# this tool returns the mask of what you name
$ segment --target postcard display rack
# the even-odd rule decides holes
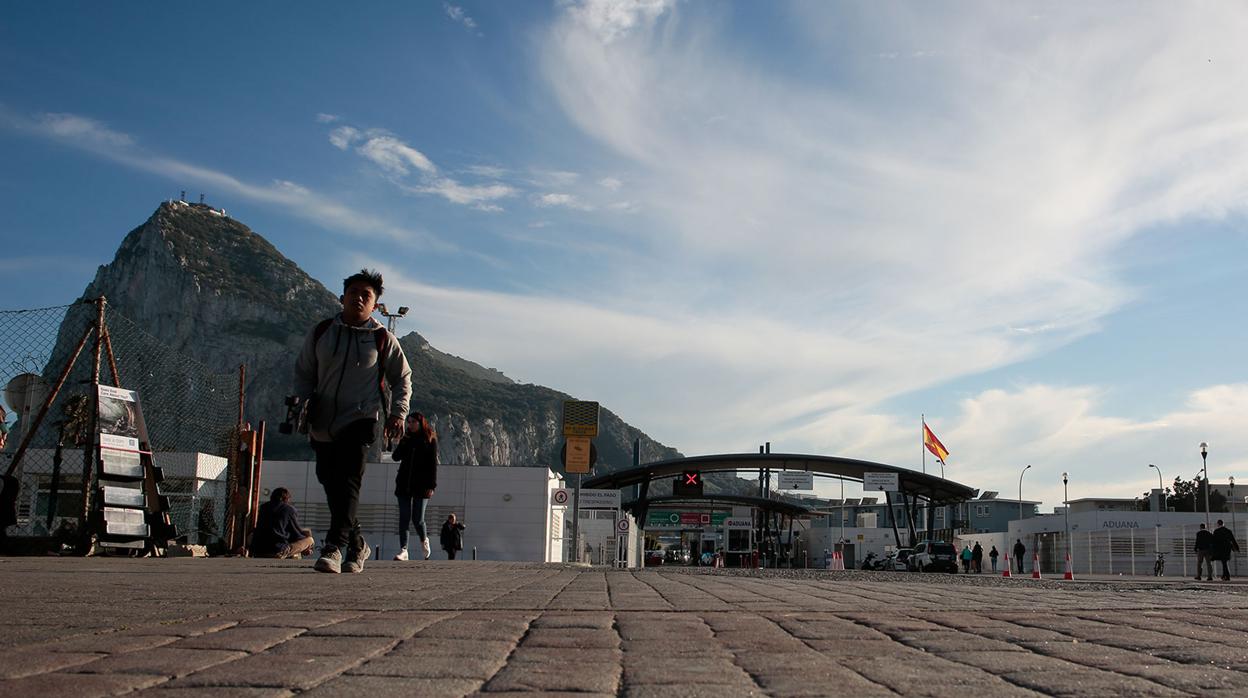
[[[137,392],[104,385],[98,385],[98,443],[96,504],[91,514],[91,527],[95,534],[97,547],[105,549],[144,551],[160,554],[176,536],[176,530],[170,520],[168,498],[160,494],[159,485],[163,480],[163,472],[154,462],[147,438],[147,432],[140,408]]]

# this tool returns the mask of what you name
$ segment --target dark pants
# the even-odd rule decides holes
[[[1024,572],[1023,565],[1024,567],[1023,555],[1016,555],[1014,560],[1016,565],[1016,572],[1020,574]]]
[[[1224,580],[1229,580],[1231,577],[1228,565],[1228,557],[1221,557],[1217,560],[1221,563],[1222,570],[1221,577]]]
[[[316,474],[325,491],[331,522],[325,540],[326,552],[330,548],[362,550],[363,542],[357,517],[359,494],[365,467],[366,454],[374,438],[375,420],[359,420],[348,425],[330,442],[311,442],[316,455]]]
[[[451,549],[446,550],[448,556],[448,560],[454,560],[456,557],[457,551]]]
[[[419,539],[423,541],[427,539],[425,516],[428,500],[420,496],[414,497],[398,497],[399,513],[399,539],[400,547],[408,548],[409,529],[414,522]]]

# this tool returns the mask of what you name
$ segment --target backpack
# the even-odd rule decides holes
[[[389,339],[389,332],[382,326],[373,331],[375,344],[378,354],[377,364],[378,372],[378,388],[381,396],[383,412],[387,412],[385,373],[385,357]],[[331,317],[321,321],[316,326],[313,333],[313,347],[318,342],[332,324],[334,318]]]

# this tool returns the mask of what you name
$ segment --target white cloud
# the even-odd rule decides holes
[[[242,180],[224,172],[145,151],[135,146],[133,138],[126,134],[108,129],[89,117],[72,114],[46,114],[30,120],[0,108],[0,122],[13,129],[30,132],[80,148],[130,168],[163,176],[179,184],[193,184],[203,187],[217,196],[230,195],[279,208],[294,216],[314,223],[332,232],[361,236],[383,236],[397,242],[421,245],[440,252],[456,252],[455,247],[426,231],[398,225],[376,215],[353,209],[325,194],[316,192],[288,180],[278,179],[269,184],[259,184]]]
[[[333,123],[340,121],[340,117],[336,115],[325,113],[318,113],[316,116],[316,122],[324,124]]]
[[[585,211],[593,210],[593,207],[579,200],[576,196],[565,193],[546,193],[533,196],[533,201],[534,205],[540,208],[561,207]]]
[[[351,145],[362,137],[360,132],[355,128],[348,126],[341,126],[330,132],[329,137],[330,142],[336,147],[341,150],[347,150]]]
[[[607,270],[596,279],[601,301],[626,297],[654,322],[702,328],[736,350],[730,366],[699,360],[702,344],[652,362],[622,356],[623,375],[643,374],[683,397],[661,405],[606,377],[584,375],[586,391],[625,396],[616,410],[647,415],[660,426],[652,431],[689,450],[723,450],[742,422],[772,434],[811,422],[824,430],[802,430],[800,443],[837,452],[845,442],[819,436],[840,433],[822,415],[834,415],[1043,354],[1100,329],[1102,320],[1139,295],[1119,277],[1117,252],[1141,231],[1175,221],[1245,211],[1248,141],[1242,138],[1248,91],[1227,96],[1225,85],[1248,84],[1248,63],[1196,60],[1192,56],[1239,55],[1248,13],[1226,6],[1205,15],[1165,5],[1126,17],[1103,6],[1065,14],[1064,22],[1033,23],[1012,6],[991,5],[983,12],[937,13],[907,6],[880,13],[846,13],[838,4],[800,4],[796,23],[811,35],[790,38],[806,55],[801,71],[783,72],[778,62],[756,62],[712,22],[680,22],[667,3],[584,3],[570,4],[541,41],[546,84],[570,120],[630,175],[629,199],[645,217],[619,226],[652,256],[632,269]],[[760,345],[755,317],[766,318],[770,340]],[[878,61],[881,47],[905,60]],[[493,364],[517,368],[504,356],[493,356]],[[560,205],[542,195],[535,204]]]
[[[622,181],[613,177],[607,177],[599,180],[599,185],[610,191],[618,191],[623,185]]]
[[[480,177],[491,179],[501,179],[508,175],[508,170],[502,167],[491,165],[472,165],[463,168],[464,172]]]
[[[476,29],[477,24],[473,18],[466,14],[465,10],[461,7],[444,2],[443,6],[447,16],[456,22],[461,24],[468,29],[472,30]]]
[[[636,28],[648,26],[674,6],[674,0],[583,0],[569,5],[569,13],[579,23],[604,42],[610,43],[626,35]]]
[[[134,141],[131,136],[110,129],[94,119],[75,114],[61,113],[48,113],[40,115],[37,126],[47,134],[59,138],[96,146],[113,147],[123,147],[132,145]]]
[[[370,136],[356,149],[359,153],[391,174],[404,175],[409,173],[411,166],[427,174],[435,174],[438,170],[424,154],[395,137],[383,134]]]

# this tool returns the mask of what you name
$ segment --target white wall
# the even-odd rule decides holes
[[[434,559],[446,559],[438,540],[440,527],[450,512],[465,524],[463,558],[470,560],[474,546],[479,560],[557,561],[561,559],[559,547],[550,545],[552,525],[549,493],[560,481],[545,467],[511,467],[439,465],[438,487],[428,506],[426,524]],[[398,551],[398,505],[393,493],[397,462],[368,463],[361,491],[358,515],[365,539],[387,560]],[[302,525],[312,529],[319,545],[329,524],[329,514],[323,489],[315,477],[315,463],[307,461],[265,461],[261,475],[261,501],[266,501],[272,489],[281,486],[290,490]],[[410,532],[409,551],[418,550],[415,529]]]

